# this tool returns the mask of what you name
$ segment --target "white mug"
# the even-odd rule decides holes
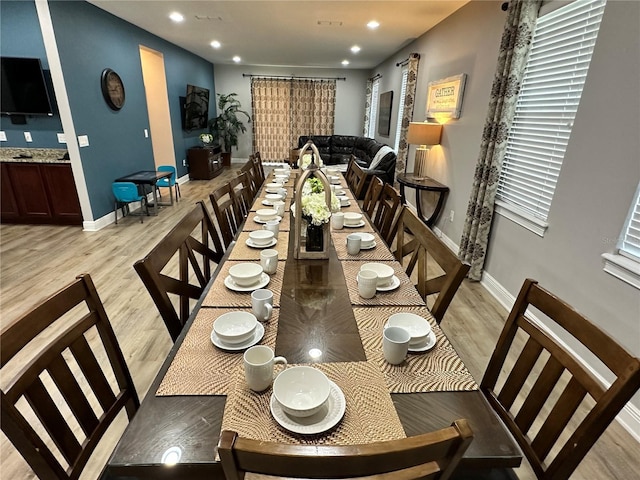
[[[359,294],[362,298],[369,299],[374,297],[376,293],[378,277],[377,273],[373,271],[369,270],[360,270],[357,276],[358,290]]]
[[[336,212],[331,214],[331,224],[333,229],[336,230],[342,229],[344,225],[344,213],[340,212]]]
[[[284,216],[285,206],[285,202],[281,200],[277,200],[279,201],[274,201],[272,207],[276,210],[276,214],[279,216]]]
[[[356,234],[349,234],[347,237],[347,253],[350,255],[356,255],[360,252],[361,248],[361,239],[360,235]]]
[[[250,348],[244,353],[244,361],[245,379],[250,389],[257,392],[265,390],[270,386],[274,378],[274,368],[275,364],[283,364],[287,369],[287,361],[285,357],[275,356],[273,351],[270,347],[263,345],[258,345]]]
[[[396,365],[403,362],[407,354],[411,336],[408,330],[407,330],[402,327],[392,326],[384,329],[383,332],[383,353],[387,362]]]
[[[261,251],[260,256],[261,265],[264,272],[268,274],[272,274],[276,273],[278,264],[278,251],[274,249],[265,249]]]
[[[273,306],[273,292],[267,289],[257,289],[251,293],[252,305],[252,311],[258,320],[262,321],[266,321],[271,317]]]
[[[263,225],[263,229],[273,232],[274,236],[276,239],[279,233],[279,227],[280,221],[278,220],[269,220]]]

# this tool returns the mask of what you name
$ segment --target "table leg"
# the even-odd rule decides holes
[[[153,211],[153,215],[156,216],[158,215],[158,210],[159,204],[158,206],[157,190],[156,185],[155,183],[151,185],[151,187],[153,194],[154,206]]]

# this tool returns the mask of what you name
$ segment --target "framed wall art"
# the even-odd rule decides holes
[[[378,134],[384,136],[389,136],[390,130],[391,114],[393,95],[393,91],[389,91],[384,93],[380,94],[379,104],[378,123]]]
[[[427,118],[451,118],[456,119],[460,117],[466,79],[466,74],[460,74],[440,80],[429,82],[427,95],[426,114]]]

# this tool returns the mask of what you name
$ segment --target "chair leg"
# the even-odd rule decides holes
[[[176,200],[178,200],[181,195],[179,184],[176,180],[175,184],[176,196]]]
[[[118,223],[118,212],[119,208],[118,206],[118,202],[116,201],[114,205],[115,221],[116,226]]]

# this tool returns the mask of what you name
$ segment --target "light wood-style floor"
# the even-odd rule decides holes
[[[120,343],[142,400],[172,344],[166,329],[152,301],[133,268],[133,263],[144,256],[198,200],[207,199],[211,191],[234,176],[239,165],[235,164],[212,181],[192,181],[181,185],[182,199],[172,207],[162,208],[158,217],[144,217],[144,223],[139,223],[139,217],[128,217],[97,232],[84,232],[78,227],[1,225],[0,230],[0,327],[8,325],[24,312],[74,279],[77,274],[87,272],[91,274]],[[465,280],[443,320],[442,327],[476,379],[480,380],[507,313],[480,284]],[[614,423],[599,440],[571,478],[578,480],[611,479],[623,480],[639,478],[640,466],[639,445],[622,427]],[[35,478],[29,468],[3,434],[0,438],[0,478],[8,480]],[[96,479],[127,422],[123,419],[107,437],[82,478]],[[515,470],[520,479],[527,480],[536,478],[524,460],[523,466]]]

